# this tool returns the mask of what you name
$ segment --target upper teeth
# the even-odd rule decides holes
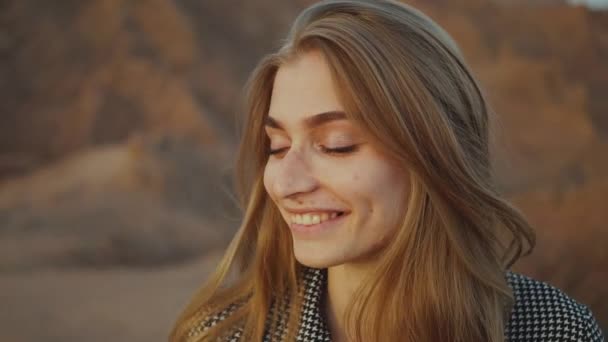
[[[318,224],[327,220],[337,217],[338,213],[336,212],[328,213],[327,211],[322,213],[315,213],[297,214],[291,215],[291,222],[297,224],[309,225]]]

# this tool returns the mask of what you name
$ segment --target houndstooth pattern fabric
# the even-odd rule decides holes
[[[188,340],[192,339],[203,332],[207,330],[228,317],[244,303],[242,302],[232,304],[225,309],[217,313],[207,316],[194,328],[189,331],[188,336]],[[228,333],[227,335],[223,340],[227,342],[239,342],[241,338],[243,331],[242,327],[238,326]]]
[[[507,279],[515,297],[515,301],[510,320],[506,327],[506,340],[513,342],[550,342],[600,342],[604,341],[599,327],[588,308],[570,298],[558,289],[547,284],[516,273],[508,272]]]
[[[331,341],[329,330],[326,325],[324,317],[322,313],[323,307],[323,294],[325,290],[326,271],[308,268],[305,272],[305,284],[309,284],[305,288],[304,298],[305,298],[302,309],[302,316],[300,323],[299,332],[295,341],[302,342],[312,341],[327,342]]]
[[[506,277],[509,285],[512,289],[515,300],[511,315],[505,330],[505,341],[512,342],[605,342],[601,331],[590,310],[585,306],[570,298],[560,290],[550,285],[516,273],[508,271]],[[331,335],[325,321],[323,313],[323,294],[326,288],[326,269],[305,268],[304,281],[304,299],[301,313],[300,324],[296,338],[296,342],[331,342]],[[233,304],[225,310],[219,313],[208,317],[195,329],[190,332],[190,336],[195,336],[227,317],[238,308],[240,304]],[[279,314],[280,320],[275,329],[265,331],[263,342],[282,341],[286,334],[287,317]],[[241,342],[242,328],[238,327],[230,332],[223,341],[236,342]],[[284,313],[288,311],[288,306],[280,308],[273,306],[271,314],[278,310]]]

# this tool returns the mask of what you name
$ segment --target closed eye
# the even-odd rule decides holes
[[[268,153],[269,155],[273,155],[278,154],[288,149],[288,147],[283,147],[285,148],[281,148],[273,150],[269,150]]]
[[[353,145],[341,147],[331,148],[326,147],[322,145],[319,145],[318,148],[324,153],[332,155],[343,155],[355,152],[359,149],[359,145]],[[277,149],[267,151],[269,155],[274,155],[279,154],[289,149],[289,147],[285,147]]]
[[[344,146],[344,147],[329,148],[321,145],[320,148],[324,153],[333,154],[346,154],[354,152],[358,149],[359,146],[357,145]]]

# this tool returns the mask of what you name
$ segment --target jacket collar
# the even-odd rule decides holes
[[[331,335],[326,323],[324,312],[324,304],[327,280],[327,270],[304,267],[304,273],[303,282],[304,289],[299,326],[296,341],[308,341],[331,342]],[[269,320],[278,317],[279,322],[275,322],[277,327],[274,331],[267,331],[264,338],[264,342],[269,341],[282,340],[286,334],[287,316],[283,310],[279,310],[278,315],[269,315]]]

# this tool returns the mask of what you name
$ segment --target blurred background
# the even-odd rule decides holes
[[[254,1],[168,0],[6,0],[0,1],[0,303],[0,341],[164,341],[177,315],[214,265],[239,224],[239,213],[231,196],[231,171],[237,141],[236,128],[243,84],[261,55],[274,49],[299,11],[314,1],[258,0]],[[516,264],[516,270],[556,285],[576,299],[589,305],[605,331],[608,327],[608,15],[607,1],[523,0],[410,0],[454,35],[500,117],[493,147],[500,187],[538,230],[537,250]]]

